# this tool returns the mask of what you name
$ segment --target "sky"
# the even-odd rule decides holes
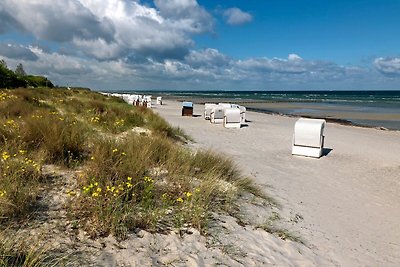
[[[400,0],[338,0],[332,1],[310,0],[110,0],[0,0],[0,59],[4,59],[9,67],[15,69],[17,64],[22,63],[26,72],[45,76],[60,86],[83,86],[98,90],[400,90]]]

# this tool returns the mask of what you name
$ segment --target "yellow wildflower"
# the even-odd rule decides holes
[[[192,196],[192,193],[190,192],[186,192],[183,194],[185,194],[187,198],[188,196],[188,198]]]
[[[144,179],[145,182],[152,183],[154,182],[154,180],[147,176],[145,176]]]
[[[127,179],[129,181],[133,180],[131,179],[133,178],[128,176]]]
[[[2,156],[3,160],[7,160],[9,157],[10,159],[10,157],[9,153],[5,151],[5,152],[2,153]]]
[[[111,151],[114,153],[115,153],[119,150],[116,148]]]
[[[180,197],[175,200],[178,202],[183,203],[183,199]]]
[[[0,197],[1,197],[5,196],[7,192],[4,190],[0,190]]]

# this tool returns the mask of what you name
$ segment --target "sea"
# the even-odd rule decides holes
[[[400,130],[400,91],[393,91],[378,90],[376,91],[163,91],[141,92],[146,94],[150,94],[154,96],[162,96],[166,99],[174,99],[184,101],[192,101],[195,103],[218,102],[229,102],[242,104],[249,110],[266,113],[274,113],[292,116],[299,116],[321,118],[339,122],[361,126],[393,130]]]

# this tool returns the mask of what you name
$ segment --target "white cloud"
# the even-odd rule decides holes
[[[283,85],[290,86],[295,89],[310,89],[309,85],[317,85],[316,89],[323,89],[327,84],[334,85],[336,89],[340,88],[349,89],[346,85],[363,82],[376,85],[376,80],[380,81],[379,86],[387,82],[378,72],[372,72],[366,68],[341,66],[331,62],[306,60],[297,55],[291,54],[285,59],[279,58],[251,58],[240,60],[231,58],[215,49],[192,50],[182,59],[153,60],[149,58],[143,58],[139,60],[119,59],[104,61],[72,54],[68,55],[44,50],[36,46],[15,46],[25,54],[32,54],[36,57],[35,61],[15,56],[7,56],[1,49],[2,45],[0,49],[0,58],[4,58],[10,68],[14,68],[18,63],[22,62],[26,71],[33,74],[44,75],[48,77],[57,84],[81,85],[99,89],[180,89],[186,88],[207,89],[255,89],[272,88],[279,89]],[[399,60],[389,60],[391,68],[398,71]],[[383,62],[378,60],[377,61],[382,66]]]
[[[392,57],[394,58],[387,58],[379,57],[374,60],[374,65],[377,70],[382,73],[386,75],[392,76],[393,75],[400,75],[400,58]]]
[[[35,54],[29,49],[21,45],[16,44],[4,43],[0,43],[0,55],[7,55],[8,58],[21,59],[23,60],[34,61],[38,59],[37,55]]]
[[[22,29],[41,39],[72,44],[88,56],[101,60],[111,60],[137,54],[143,56],[161,60],[165,58],[183,58],[194,44],[191,35],[212,31],[213,21],[211,15],[194,0],[171,0],[155,1],[157,9],[146,6],[139,1],[121,0],[66,0],[62,1],[44,0],[20,0],[16,2],[12,0],[5,0],[0,3],[0,18],[4,19],[4,25],[14,25],[14,29]],[[0,31],[9,30],[10,26],[1,26]]]
[[[251,22],[253,18],[251,14],[243,11],[238,8],[234,7],[232,8],[226,9],[223,13],[224,18],[227,24],[234,25],[240,25],[245,24]]]
[[[1,4],[3,10],[17,23],[24,29],[29,32],[42,39],[58,41],[59,42],[66,42],[70,41],[75,37],[87,39],[100,38],[109,41],[112,39],[114,29],[110,21],[105,18],[98,18],[88,9],[83,6],[79,1],[73,0],[56,1],[48,0],[21,0],[17,1],[9,0],[3,0]]]

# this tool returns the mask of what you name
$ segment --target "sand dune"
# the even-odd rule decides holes
[[[201,117],[180,117],[180,103],[173,101],[164,101],[166,105],[154,107],[156,111],[174,125],[182,128],[196,140],[195,146],[202,148],[209,148],[228,155],[234,159],[247,175],[251,176],[266,192],[274,197],[282,206],[280,213],[283,218],[285,227],[300,234],[308,247],[298,244],[303,254],[293,252],[291,247],[277,253],[284,256],[264,262],[281,266],[299,265],[303,266],[322,265],[345,266],[400,266],[400,132],[376,130],[328,123],[326,131],[325,147],[329,153],[320,159],[296,157],[291,155],[291,143],[295,119],[281,116],[247,112],[248,125],[239,129],[225,129],[220,125],[212,125]],[[260,239],[254,238],[254,230],[247,232],[238,228],[236,230],[238,236],[236,244],[247,248],[242,260],[244,265],[252,263],[248,259],[252,254],[269,259],[274,248],[285,246],[285,241],[281,244],[268,244],[269,238],[261,238],[265,233],[259,233]],[[203,105],[195,105],[195,114],[202,115]],[[253,265],[260,264],[260,261],[253,261]]]

